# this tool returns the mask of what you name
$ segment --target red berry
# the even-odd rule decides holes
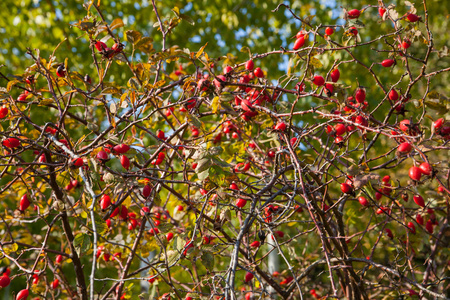
[[[57,279],[55,279],[51,284],[51,288],[54,290],[58,288],[59,284],[59,280]]]
[[[407,153],[411,152],[412,148],[412,145],[410,143],[406,142],[403,142],[405,143],[401,143],[398,147],[397,150],[402,153]]]
[[[259,241],[255,241],[251,243],[250,246],[250,247],[254,248],[258,248],[260,246],[260,242]]]
[[[165,140],[165,134],[162,130],[158,130],[157,133],[157,137],[162,140]]]
[[[179,211],[183,211],[184,209],[185,208],[181,205],[177,205],[179,206],[176,206],[176,210]]]
[[[392,231],[388,228],[386,228],[385,231],[387,236],[391,239],[393,239],[393,235]]]
[[[149,235],[152,236],[157,235],[159,233],[159,229],[157,228],[153,228],[149,230]]]
[[[389,214],[389,209],[386,207],[380,206],[380,207],[376,212],[377,215],[382,214],[384,213]]]
[[[331,79],[333,82],[337,82],[339,80],[340,76],[340,71],[338,69],[334,69],[330,74]]]
[[[110,216],[110,218],[112,218],[118,215],[120,211],[120,207],[116,207]]]
[[[324,89],[328,96],[331,96],[332,95],[334,90],[334,86],[331,84],[327,83],[326,85],[325,83],[325,89]]]
[[[410,121],[411,120],[406,119],[401,121],[400,120],[399,127],[402,131],[403,131],[407,133],[409,132],[411,126]]]
[[[123,45],[120,43],[116,43],[110,48],[113,50],[117,53],[122,51],[123,49]]]
[[[390,179],[390,175],[386,175],[382,178],[382,182],[384,183],[388,183],[389,182],[391,178]]]
[[[203,91],[207,91],[210,85],[210,82],[206,79],[200,79],[198,82],[197,86],[199,90]]]
[[[30,202],[28,198],[27,194],[24,194],[21,198],[19,204],[19,210],[23,212],[30,206]]]
[[[29,293],[28,289],[24,289],[20,291],[19,292],[16,296],[16,300],[26,300],[29,295]]]
[[[97,50],[97,51],[101,52],[99,51],[103,51],[107,49],[107,45],[104,42],[98,41],[95,44],[95,46]]]
[[[365,117],[361,116],[357,116],[355,119],[355,123],[356,123],[363,126],[367,126],[368,124],[368,123]],[[359,128],[361,129],[360,126]]]
[[[16,148],[20,146],[21,144],[21,143],[18,139],[14,138],[7,138],[2,142],[3,146],[7,147],[8,148]]]
[[[58,264],[60,264],[63,260],[63,256],[61,255],[57,255],[56,258],[55,262]]]
[[[114,153],[120,154],[124,154],[130,150],[130,147],[128,145],[124,144],[119,144],[121,145],[117,145],[112,149],[116,152]]]
[[[254,70],[254,75],[259,78],[263,78],[264,76],[264,74],[262,70],[261,71],[261,67],[260,69],[259,67]]]
[[[347,31],[349,35],[351,35],[355,36],[359,33],[358,32],[357,28],[353,26],[354,27],[350,27],[348,31]]]
[[[298,92],[303,92],[305,88],[305,84],[303,83],[304,84],[300,84],[300,82],[298,82],[295,87]]]
[[[121,220],[127,220],[128,218],[128,208],[124,205],[122,205],[121,208],[120,212],[119,217]]]
[[[396,90],[394,89],[392,89],[389,93],[389,99],[393,101],[394,101],[398,100],[399,96]]]
[[[236,205],[237,207],[242,208],[247,204],[247,200],[240,198],[238,200],[237,198]]]
[[[329,36],[333,34],[334,33],[334,29],[330,27],[328,27],[325,29],[325,33]]]
[[[23,93],[19,95],[17,99],[17,101],[22,102],[26,101],[28,94],[29,93]]]
[[[414,166],[409,169],[409,176],[412,180],[416,181],[420,181],[420,180],[422,173],[421,169],[418,167],[417,167]]]
[[[4,288],[8,286],[9,285],[11,281],[9,277],[5,272],[0,278],[0,287]]]
[[[379,7],[378,10],[380,17],[383,17],[386,12],[386,9],[382,7]]]
[[[297,50],[301,48],[305,43],[305,39],[304,36],[300,36],[302,37],[297,38],[294,44],[293,49],[293,50]]]
[[[224,72],[222,73],[226,74],[230,73],[234,70],[233,69],[231,66],[227,66],[224,68]]]
[[[100,201],[100,206],[102,210],[106,210],[110,205],[111,203],[111,199],[109,195],[103,194]]]
[[[418,205],[422,207],[425,207],[425,203],[423,197],[419,195],[414,195],[413,198],[414,202]]]
[[[359,203],[363,206],[368,206],[369,204],[368,200],[364,197],[362,196],[358,197],[358,199]]]
[[[83,166],[84,162],[82,158],[76,158],[72,160],[72,162],[73,166],[78,167],[79,167]]]
[[[416,220],[418,224],[423,225],[424,223],[423,217],[419,214],[416,215]]]
[[[284,232],[282,231],[274,231],[274,232],[278,237],[283,238],[284,236]],[[325,212],[327,209],[324,208]]]
[[[247,272],[245,276],[245,282],[247,283],[253,279],[254,275],[252,273],[248,272]]]
[[[109,160],[109,157],[105,150],[100,150],[97,155],[97,159],[103,162],[105,162]]]
[[[246,62],[245,67],[246,70],[251,71],[254,69],[254,64],[253,60],[250,60]]]
[[[298,137],[292,137],[290,140],[290,144],[291,146],[295,146],[296,143],[298,139],[296,138]]]
[[[297,40],[298,38],[306,36],[307,32],[303,30],[299,31],[296,35]]]
[[[404,39],[401,45],[402,45],[402,48],[407,49],[411,46],[411,41],[409,39],[405,39],[405,41]]]
[[[197,137],[199,134],[199,129],[195,127],[193,127],[192,130],[192,135],[193,137]]]
[[[340,144],[344,142],[344,138],[342,136],[338,136],[336,137],[334,142],[337,144]]]
[[[283,122],[278,122],[274,128],[275,130],[284,131],[286,128],[287,127],[285,123]]]
[[[170,232],[166,234],[166,238],[168,242],[173,238],[174,234],[171,232]]]
[[[340,187],[342,192],[345,194],[352,194],[353,190],[352,186],[350,184],[346,183],[341,183]]]
[[[224,87],[224,82],[228,81],[227,80],[227,78],[223,75],[218,75],[213,81],[214,85],[219,89]],[[194,101],[192,105],[192,107],[189,107],[188,105],[188,108],[191,108],[196,105]]]
[[[408,14],[407,16],[407,20],[410,22],[414,22],[413,23],[418,21],[420,18],[420,17],[416,15],[411,13],[412,14]]]
[[[395,60],[393,59],[386,59],[382,61],[381,65],[384,67],[390,67],[395,64]]]
[[[357,9],[353,9],[347,12],[349,20],[350,19],[354,19],[359,17],[360,15],[360,11]]]
[[[358,103],[363,103],[365,101],[366,97],[366,93],[364,89],[362,88],[358,88],[355,93],[355,98]]]
[[[416,229],[414,223],[412,222],[408,222],[407,226],[410,230],[412,234],[415,234],[416,233]]]
[[[5,118],[7,116],[8,112],[8,108],[4,106],[0,107],[0,118]]]
[[[143,196],[144,198],[148,198],[150,196],[151,190],[151,186],[147,184],[147,185],[144,186],[143,191]]]
[[[335,132],[335,133],[337,136],[341,136],[341,135],[345,134],[346,130],[346,126],[343,124],[339,123],[334,126]]]
[[[127,170],[130,168],[130,162],[127,156],[123,155],[122,155],[120,159],[121,164],[123,167],[124,168]]]
[[[433,222],[430,220],[428,220],[425,226],[427,231],[431,234],[433,233]]]
[[[444,119],[442,118],[440,118],[435,121],[433,123],[434,128],[437,129],[441,128],[444,122]]]
[[[427,175],[431,175],[432,171],[432,167],[428,163],[424,162],[423,163],[419,165],[420,171],[421,169],[422,174]]]
[[[239,190],[239,188],[237,184],[236,183],[232,183],[230,186],[230,189],[237,190]]]
[[[314,75],[313,82],[316,86],[320,86],[324,85],[325,81],[323,77],[319,75],[316,75],[315,77]]]

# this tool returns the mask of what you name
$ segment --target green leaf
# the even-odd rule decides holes
[[[192,124],[194,126],[200,129],[202,126],[202,122],[195,116],[191,114],[190,114],[187,116],[189,120]]]
[[[198,164],[195,170],[195,171],[197,174],[201,173],[211,167],[212,163],[211,159],[209,158],[202,158],[197,162]]]
[[[211,270],[214,268],[214,254],[213,256],[210,252],[206,252],[205,250],[201,256],[201,261],[203,265],[204,265],[206,269]]]
[[[207,177],[208,179],[209,173],[209,169],[206,170],[202,172],[197,174],[198,179],[202,181],[206,179]]]
[[[179,14],[179,17],[183,20],[187,22],[191,25],[193,26],[195,25],[195,21],[189,16],[184,14]]]
[[[95,223],[96,229],[98,234],[102,235],[106,233],[108,229],[108,227],[105,221],[97,214],[95,216]]]
[[[428,93],[424,102],[425,106],[432,109],[437,111],[440,115],[447,113],[449,110],[448,108],[449,100],[447,97],[435,91],[432,91]]]
[[[77,249],[80,254],[80,255],[90,249],[91,245],[91,240],[89,235],[84,233],[80,233],[75,236],[74,241],[73,243],[75,248],[77,248]]]
[[[57,184],[61,187],[65,187],[69,184],[70,180],[70,175],[69,171],[66,171],[59,173],[56,179]]]

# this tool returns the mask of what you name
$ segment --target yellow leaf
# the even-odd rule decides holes
[[[4,248],[2,248],[5,253],[9,255],[10,253],[15,252],[18,250],[18,244],[16,243],[12,243],[14,244],[11,244],[7,245],[2,247]]]
[[[122,95],[120,99],[119,106],[120,108],[122,106],[122,102],[125,101],[126,98],[128,94],[128,92],[126,92],[123,94]]]
[[[13,86],[19,82],[19,80],[12,80],[8,82],[7,87],[7,91],[10,92]]]
[[[131,203],[131,198],[129,197],[127,197],[122,204],[126,206],[127,207],[129,207]]]
[[[213,113],[217,113],[218,112],[220,107],[219,98],[220,97],[216,96],[211,103],[211,105]]]
[[[320,68],[324,65],[321,62],[321,61],[314,57],[311,57],[310,61],[310,65],[314,67],[315,68]]]
[[[117,28],[123,27],[124,25],[123,21],[119,18],[118,18],[114,20],[113,21],[110,26],[110,30],[112,31]]]
[[[196,57],[197,60],[199,57],[200,57],[208,43],[205,44],[205,45],[200,48],[195,57]]]

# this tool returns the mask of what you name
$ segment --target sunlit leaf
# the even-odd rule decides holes
[[[122,20],[123,19],[117,18],[110,24],[110,30],[112,31],[116,29],[124,26],[124,24]]]

